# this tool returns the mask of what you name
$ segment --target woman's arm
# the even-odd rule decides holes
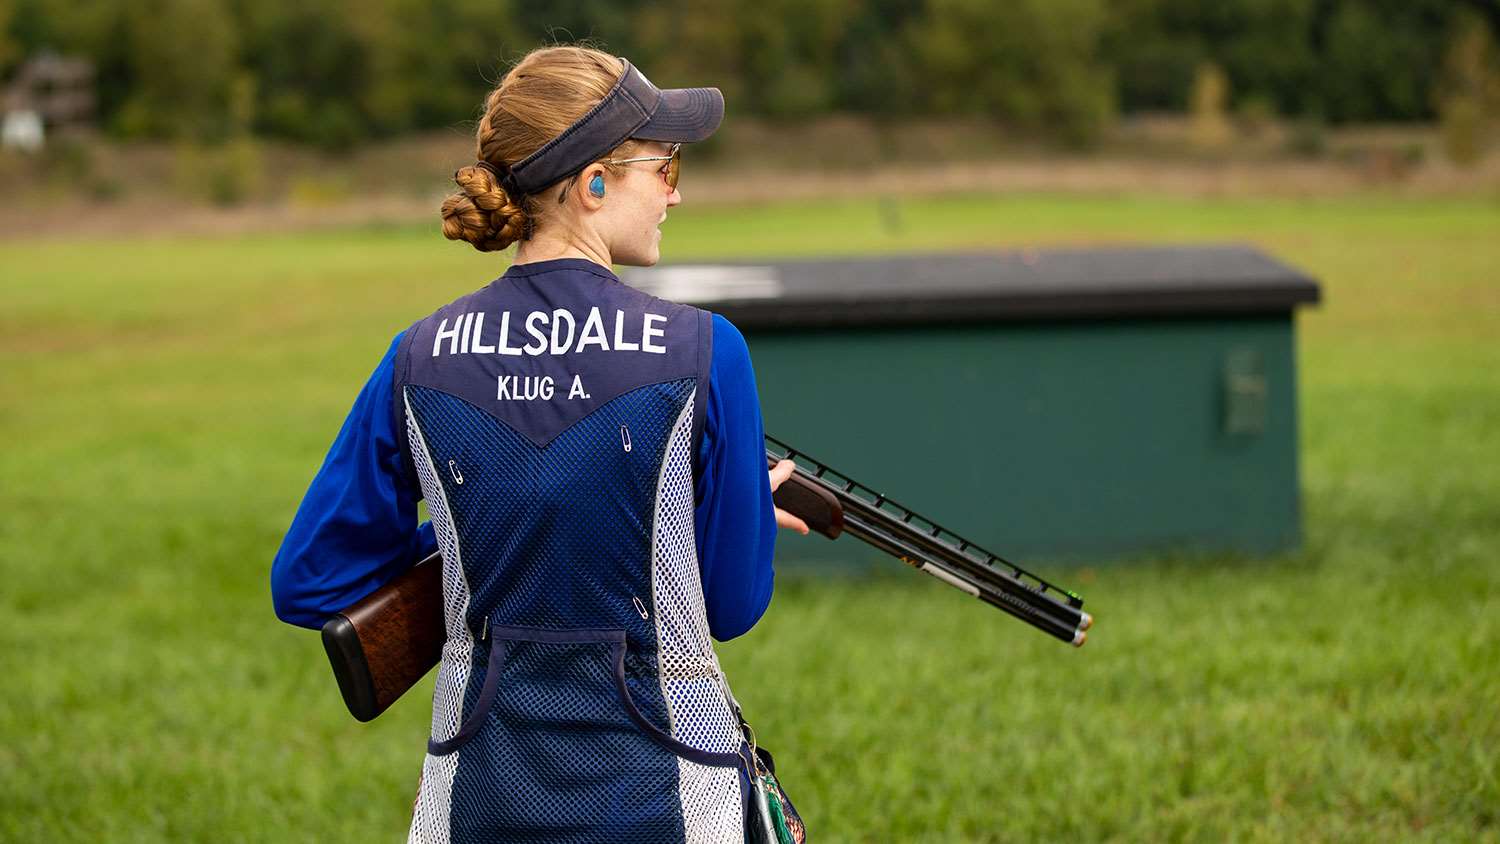
[[[422,494],[404,469],[395,430],[393,364],[399,333],[360,393],[316,476],[308,489],[271,567],[271,587],[276,616],[289,623],[316,629],[332,615],[363,598],[436,549],[436,542],[430,523],[416,524],[417,504]]]
[[[766,463],[761,413],[749,351],[742,335],[727,319],[713,315],[713,352],[703,434],[699,447],[699,462],[702,469],[696,488],[695,530],[710,633],[717,640],[731,639],[748,631],[764,612],[771,599],[774,577],[772,566],[776,521]]]

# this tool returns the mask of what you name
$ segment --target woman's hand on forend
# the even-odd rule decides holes
[[[782,460],[769,470],[770,487],[773,493],[790,477],[795,469],[795,463],[790,460]],[[806,536],[809,532],[809,527],[802,519],[778,507],[774,509],[778,527],[792,529]]]

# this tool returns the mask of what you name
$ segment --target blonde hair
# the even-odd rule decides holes
[[[606,97],[625,69],[619,58],[595,49],[577,46],[557,46],[535,49],[515,64],[486,98],[476,134],[477,163],[459,168],[453,177],[461,192],[450,194],[440,206],[445,238],[464,241],[485,252],[503,250],[517,241],[529,239],[542,214],[539,195],[551,190],[551,185],[531,195],[509,196],[492,171],[477,164],[484,162],[501,172],[555,138]],[[621,154],[634,144],[628,141],[609,155]]]

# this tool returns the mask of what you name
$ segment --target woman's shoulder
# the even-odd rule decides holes
[[[740,347],[747,347],[746,341],[741,331],[726,317],[716,312],[710,312],[713,333],[716,344],[721,338],[727,343]]]
[[[727,318],[717,313],[711,313],[713,352],[714,361],[716,365],[721,361],[742,360],[748,364],[749,358],[748,344],[740,330]]]
[[[711,380],[717,392],[726,389],[733,391],[754,390],[754,373],[747,341],[739,329],[728,319],[714,312],[712,316]]]

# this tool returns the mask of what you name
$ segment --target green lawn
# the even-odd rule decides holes
[[[1251,241],[1321,279],[1326,303],[1299,316],[1306,549],[1282,560],[1157,560],[1049,572],[1086,596],[1099,621],[1087,647],[1078,652],[893,562],[889,576],[861,582],[782,580],[768,616],[748,635],[721,648],[730,678],[818,841],[1500,840],[1500,279],[1500,204],[1364,198],[1318,202],[971,196],[900,203],[895,231],[874,202],[694,211],[690,200],[664,228],[671,258],[1105,242]],[[298,500],[358,388],[394,333],[439,304],[498,275],[505,261],[442,240],[434,226],[286,236],[0,245],[0,678],[0,839],[20,841],[359,841],[403,838],[427,732],[430,682],[372,725],[358,725],[342,709],[316,634],[280,625],[270,610],[267,567]]]

